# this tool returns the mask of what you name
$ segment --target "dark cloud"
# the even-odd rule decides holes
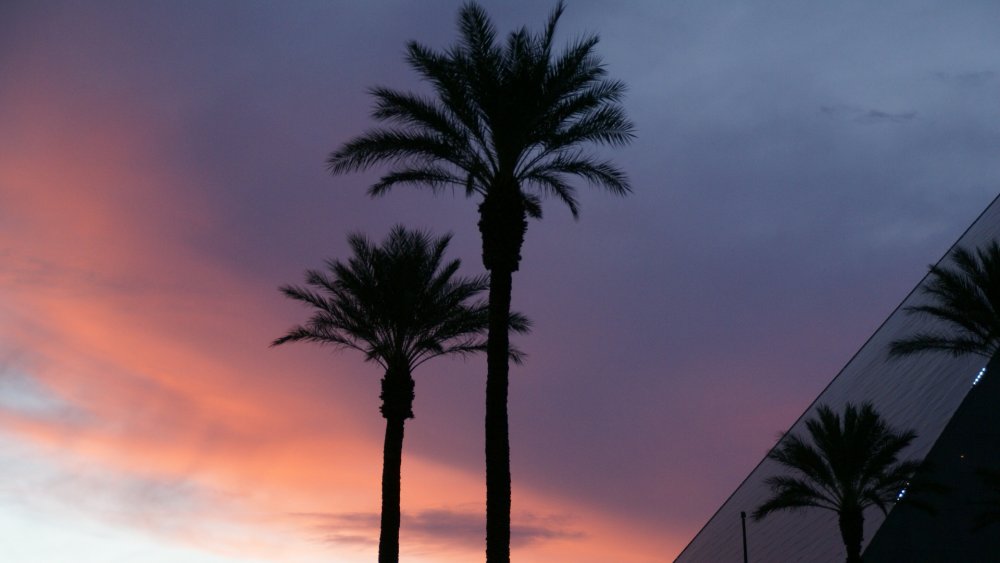
[[[933,73],[934,77],[947,83],[965,87],[979,87],[991,84],[996,82],[998,77],[998,73],[990,70],[984,70],[982,71],[950,72],[937,72]]]
[[[875,109],[868,109],[854,106],[838,105],[836,106],[823,106],[819,109],[823,114],[836,119],[846,120],[858,123],[868,124],[879,123],[904,123],[917,119],[917,111],[891,112]]]
[[[462,508],[438,508],[411,513],[403,511],[401,521],[401,534],[405,535],[409,544],[440,547],[449,545],[474,548],[482,545],[485,529],[485,518],[481,512]],[[350,512],[346,513],[308,513],[295,515],[306,521],[309,529],[319,533],[322,541],[339,544],[376,545],[380,521],[379,513]],[[512,515],[511,536],[512,546],[518,547],[551,540],[585,538],[584,533],[572,527],[572,519],[563,515],[540,515],[528,512],[520,512]]]

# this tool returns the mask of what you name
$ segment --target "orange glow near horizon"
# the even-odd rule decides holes
[[[329,369],[342,371],[336,379],[378,380],[358,359],[266,347],[288,322],[274,313],[278,306],[260,305],[262,287],[220,268],[177,235],[217,236],[197,202],[171,199],[171,187],[200,182],[161,162],[155,123],[131,122],[107,115],[58,115],[58,99],[34,99],[20,118],[27,142],[4,151],[0,182],[15,189],[3,193],[7,237],[18,241],[1,249],[5,263],[0,280],[4,365],[32,382],[31,410],[9,405],[0,411],[0,423],[8,435],[36,447],[40,458],[68,478],[101,484],[94,497],[81,501],[87,490],[55,489],[44,494],[60,496],[62,505],[123,526],[220,553],[310,562],[335,554],[342,560],[369,560],[377,542],[377,523],[382,429],[374,398],[353,387],[340,395],[323,394]],[[483,551],[478,537],[484,492],[481,474],[404,453],[402,553],[412,561],[464,561]],[[632,533],[633,523],[616,521],[580,504],[516,486],[514,520],[530,529],[539,518],[545,526],[514,550],[522,562],[573,558],[580,563],[607,561],[635,549],[634,562],[650,551],[648,535]],[[152,495],[153,507],[123,505],[133,494]],[[653,552],[680,550],[677,537],[658,540]],[[82,140],[70,131],[90,131],[94,134]],[[277,292],[266,287],[268,299],[279,302]]]
[[[7,121],[16,133],[0,145],[0,260],[0,368],[25,387],[0,407],[1,436],[30,446],[25,475],[37,464],[50,477],[39,483],[27,479],[23,493],[55,504],[53,510],[237,557],[272,557],[279,561],[370,560],[376,547],[382,429],[377,410],[377,373],[354,357],[266,347],[290,323],[275,287],[227,270],[199,248],[197,241],[227,237],[198,198],[212,183],[172,163],[166,140],[177,134],[166,115],[149,115],[126,99],[78,100],[39,53],[13,70],[19,77],[0,93],[0,106],[19,108]],[[574,499],[556,498],[515,483],[514,522],[527,539],[513,546],[519,561],[568,560],[597,563],[628,555],[630,561],[653,561],[641,554],[680,551],[680,539],[657,531],[636,532],[643,525],[603,513]],[[402,551],[409,561],[466,561],[482,553],[483,474],[404,452]],[[330,373],[338,380],[359,382],[331,394]]]

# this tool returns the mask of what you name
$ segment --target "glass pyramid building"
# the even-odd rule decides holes
[[[927,498],[938,511],[933,516],[900,502],[886,516],[876,509],[865,511],[864,557],[865,563],[912,562],[1000,562],[1000,524],[974,531],[975,516],[982,511],[990,493],[975,472],[982,465],[1000,468],[1000,361],[994,374],[986,371],[986,358],[972,355],[956,358],[946,354],[927,354],[895,359],[887,357],[891,341],[934,328],[934,320],[907,314],[904,308],[925,302],[918,284],[791,427],[790,432],[806,437],[805,420],[813,416],[818,405],[825,404],[840,412],[846,403],[870,401],[894,428],[915,430],[918,437],[903,454],[903,458],[925,458],[933,464],[933,479],[951,489],[948,493]],[[746,517],[748,562],[760,563],[809,562],[843,562],[846,556],[835,513],[818,509],[775,512],[759,522]],[[738,563],[744,560],[741,511],[749,515],[770,496],[765,478],[786,473],[777,463],[766,458],[758,464],[675,560],[679,563]],[[978,248],[1000,237],[1000,197],[996,198],[938,263],[947,267],[954,247]]]

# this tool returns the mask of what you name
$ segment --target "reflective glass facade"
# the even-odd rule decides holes
[[[928,456],[935,447],[934,456],[946,461],[979,444],[1000,456],[1000,407],[971,414],[971,425],[992,425],[990,437],[984,434],[970,435],[968,430],[949,428],[949,433],[960,437],[943,440],[955,445],[938,449],[935,445],[970,391],[987,360],[974,356],[956,358],[938,354],[888,359],[888,347],[892,341],[933,327],[933,321],[905,314],[904,307],[922,303],[925,298],[915,290],[908,295],[789,430],[807,436],[804,421],[813,416],[815,407],[824,403],[840,411],[845,403],[871,401],[893,427],[914,429],[919,437],[903,456],[916,458]],[[843,562],[846,556],[834,513],[818,509],[777,512],[758,522],[747,519],[749,561],[759,563],[802,562]],[[676,559],[676,563],[737,563],[743,560],[740,511],[750,513],[770,495],[764,479],[783,472],[778,464],[764,458]],[[1000,561],[1000,545],[990,558],[927,559],[920,555],[930,548],[912,543],[922,537],[928,544],[967,541],[945,532],[937,539],[930,539],[931,530],[942,528],[922,514],[908,516],[901,503],[899,511],[891,511],[888,520],[876,509],[865,512],[865,541],[873,546],[865,555],[865,561]],[[988,207],[955,244],[972,249],[1000,237],[1000,197]],[[959,471],[947,478],[963,482],[968,480],[968,467],[941,465],[940,472]],[[935,517],[948,519],[948,511],[961,510],[967,503],[962,495],[949,495],[954,506]],[[986,374],[974,389],[993,387],[985,385],[991,374]],[[1000,398],[1000,372],[994,380],[996,393]],[[953,533],[965,535],[967,527],[964,523]],[[982,536],[996,536],[997,529],[982,531]],[[911,550],[903,557],[898,549]],[[886,532],[878,532],[885,522]]]

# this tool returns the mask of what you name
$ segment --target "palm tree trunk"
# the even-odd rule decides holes
[[[840,529],[847,553],[846,563],[861,563],[861,546],[863,539],[863,513],[859,510],[843,510],[839,516],[839,523]]]
[[[405,418],[387,418],[383,462],[381,515],[378,562],[383,563],[399,563],[399,532],[401,516],[400,510],[401,468],[401,459]]]
[[[486,518],[486,563],[510,563],[510,527],[511,493],[510,453],[507,404],[509,381],[509,324],[512,289],[512,273],[518,270],[521,250],[527,225],[522,196],[513,179],[500,183],[485,197],[479,208],[480,214],[479,229],[482,234],[484,267],[490,272],[485,431],[486,481],[487,495]]]
[[[382,498],[378,563],[399,563],[399,532],[401,516],[400,510],[401,498],[401,459],[405,420],[413,417],[412,407],[415,383],[405,360],[390,362],[381,381],[381,412],[386,421],[386,431],[384,443],[382,485]]]
[[[508,352],[509,346],[508,322],[511,300],[512,272],[495,269],[490,273],[489,316],[489,329],[487,347],[487,367],[485,433],[486,477],[487,498],[486,511],[486,563],[506,563],[510,561],[510,520],[511,496],[510,451],[507,404],[509,380]]]

